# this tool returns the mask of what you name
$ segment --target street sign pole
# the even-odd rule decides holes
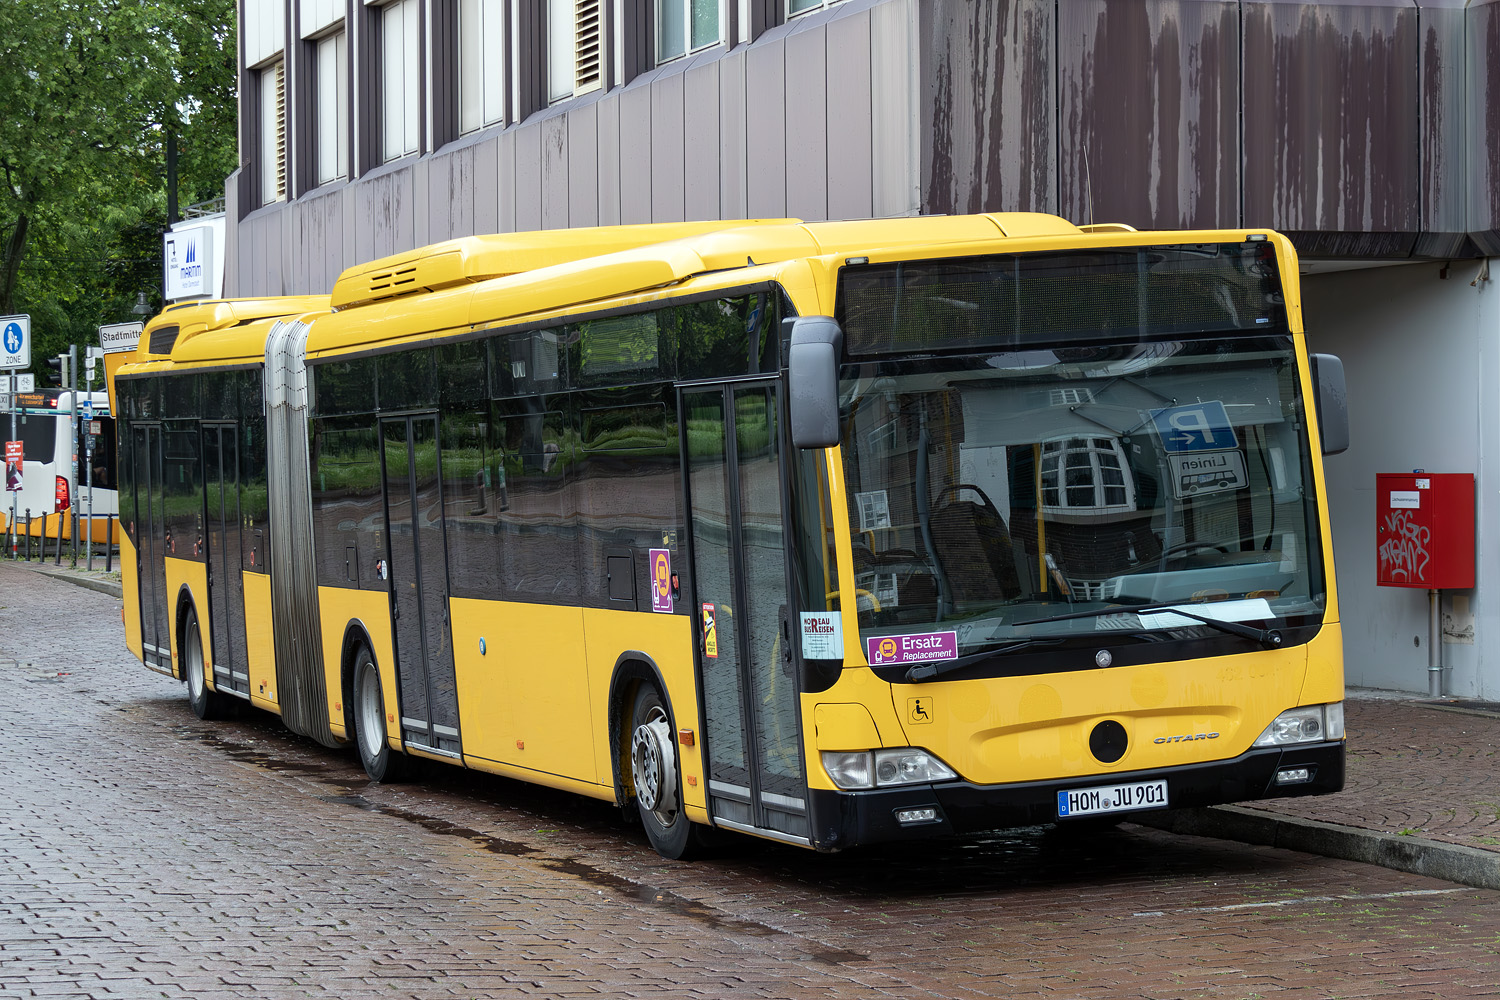
[[[77,345],[69,345],[69,373],[71,385],[72,399],[69,411],[69,430],[71,443],[70,450],[72,458],[69,469],[69,505],[68,521],[71,540],[70,550],[72,568],[77,569],[78,554],[79,500],[77,491],[79,454],[78,449],[78,414],[79,406]]]
[[[15,376],[20,369],[29,368],[31,361],[30,315],[21,314],[0,317],[0,369],[7,370],[7,388],[11,390],[11,428],[9,441],[18,440],[14,387]],[[15,529],[18,493],[11,493],[11,513],[8,520],[7,529],[12,557],[16,554]]]

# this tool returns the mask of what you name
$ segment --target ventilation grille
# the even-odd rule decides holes
[[[285,198],[287,193],[286,145],[286,97],[284,63],[278,62],[275,67],[275,100],[276,104],[275,127],[276,166],[275,185],[275,193],[278,200]]]
[[[178,336],[180,326],[174,325],[169,325],[156,328],[151,332],[148,348],[150,355],[170,355]]]
[[[371,273],[368,277],[369,299],[384,298],[414,290],[416,286],[418,268],[414,265],[406,267]]]
[[[575,78],[574,95],[580,95],[600,88],[602,84],[601,31],[602,12],[600,0],[575,0]]]

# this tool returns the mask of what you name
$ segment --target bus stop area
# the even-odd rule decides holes
[[[1244,804],[1141,815],[1137,822],[1175,832],[1228,839],[1362,862],[1485,888],[1500,889],[1500,743],[1500,704],[1449,698],[1432,699],[1408,693],[1351,688],[1345,701],[1348,750],[1345,788],[1339,795],[1267,799]],[[118,573],[90,572],[44,563],[24,563],[29,569],[94,590],[120,596]]]

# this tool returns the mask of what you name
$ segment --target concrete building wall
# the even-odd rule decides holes
[[[1476,475],[1477,573],[1475,590],[1444,592],[1445,631],[1462,635],[1472,622],[1472,641],[1451,637],[1442,647],[1442,663],[1449,668],[1445,689],[1459,696],[1500,700],[1500,290],[1493,281],[1477,280],[1484,263],[1467,261],[1448,264],[1433,262],[1305,276],[1303,283],[1304,313],[1310,350],[1340,355],[1346,368],[1352,441],[1346,453],[1326,458],[1348,684],[1420,692],[1428,691],[1429,607],[1427,590],[1376,586],[1377,473],[1408,472],[1419,468],[1431,473],[1466,472]]]

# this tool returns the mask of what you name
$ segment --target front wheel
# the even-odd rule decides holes
[[[670,719],[663,698],[653,684],[643,682],[637,690],[631,716],[630,757],[637,809],[651,844],[664,858],[685,859],[698,842],[692,835],[692,824],[687,818],[682,803],[679,761]]]
[[[403,755],[392,749],[386,735],[386,719],[379,670],[368,648],[362,645],[356,652],[353,682],[355,697],[355,716],[356,740],[362,764],[368,776],[374,781],[388,783],[401,781],[407,773],[409,760]]]
[[[187,686],[190,706],[197,717],[203,720],[214,720],[226,717],[234,706],[224,695],[208,689],[206,672],[207,668],[203,651],[201,631],[195,611],[190,610],[183,630],[182,651],[182,670]]]

